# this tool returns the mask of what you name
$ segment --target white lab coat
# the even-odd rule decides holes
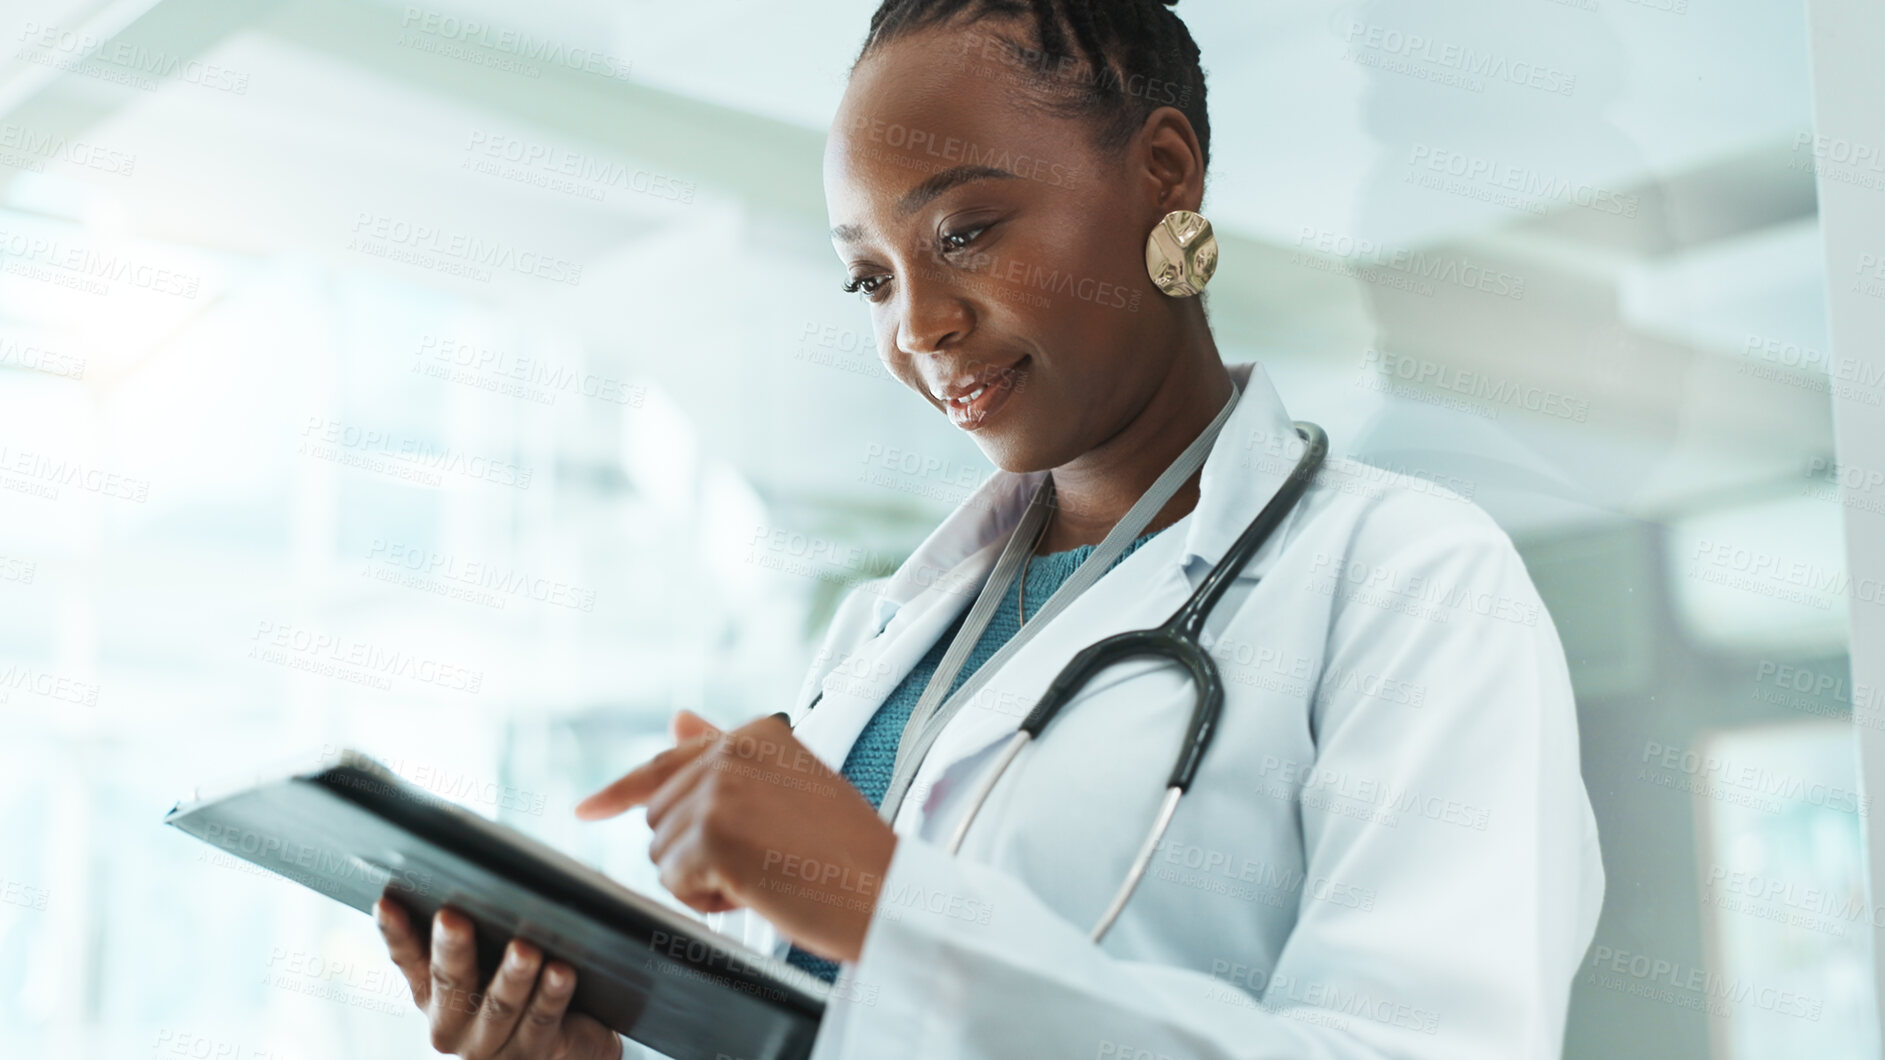
[[[1593,815],[1582,780],[1572,690],[1556,630],[1507,535],[1473,503],[1423,482],[1335,457],[1213,613],[1205,640],[1225,676],[1221,728],[1146,877],[1101,945],[1088,938],[1153,820],[1194,702],[1178,668],[1152,660],[1122,664],[1092,684],[1008,770],[955,859],[944,851],[970,788],[1055,673],[1082,647],[1109,634],[1160,623],[1185,599],[1287,475],[1300,451],[1289,417],[1260,365],[1231,366],[1245,392],[1205,462],[1196,509],[1128,557],[1036,635],[938,737],[894,823],[900,837],[859,962],[844,964],[812,1060],[1027,1057],[1502,1060],[1560,1056],[1571,981],[1595,930],[1604,882]],[[793,709],[798,737],[834,770],[883,700],[973,599],[1042,475],[996,472],[891,575],[848,593]],[[726,927],[760,950],[783,954],[786,945],[759,916],[741,912]]]

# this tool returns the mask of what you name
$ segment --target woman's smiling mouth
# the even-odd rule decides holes
[[[972,431],[980,429],[1007,404],[1014,391],[1018,389],[1030,358],[1025,356],[1012,365],[988,370],[974,383],[965,388],[955,387],[936,391],[935,396],[942,403],[951,422],[961,429]],[[958,390],[954,395],[947,390]]]

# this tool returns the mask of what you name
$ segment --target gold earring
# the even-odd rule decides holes
[[[1169,213],[1154,227],[1147,241],[1146,266],[1152,281],[1164,293],[1173,297],[1191,297],[1197,295],[1211,279],[1217,263],[1217,245],[1210,222],[1201,215],[1191,211],[1177,210]]]

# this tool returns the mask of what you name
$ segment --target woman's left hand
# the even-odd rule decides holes
[[[645,803],[653,838],[648,855],[660,868],[660,882],[692,909],[708,913],[749,906],[804,950],[835,960],[857,961],[896,842],[895,834],[856,788],[805,748],[781,719],[769,716],[725,733],[691,712],[681,711],[670,726],[676,744],[587,798],[575,808],[579,818],[604,819]]]

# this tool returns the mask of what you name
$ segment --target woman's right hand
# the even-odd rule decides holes
[[[551,961],[544,967],[540,950],[525,940],[513,939],[506,948],[504,960],[488,984],[480,991],[473,924],[456,910],[441,909],[433,921],[429,953],[412,928],[409,912],[397,903],[382,897],[373,910],[391,958],[407,978],[415,1004],[428,1016],[434,1049],[471,1060],[621,1060],[621,1038],[593,1017],[566,1011],[575,987],[575,970],[561,961]]]

